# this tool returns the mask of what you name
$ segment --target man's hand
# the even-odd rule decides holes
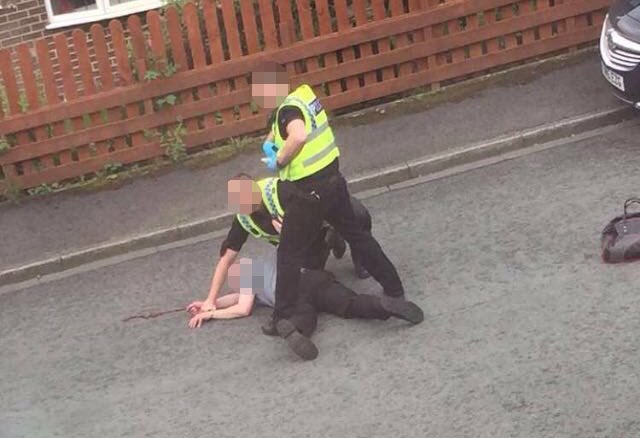
[[[281,220],[277,219],[272,219],[272,225],[278,234],[281,234],[282,224]]]
[[[199,313],[191,318],[188,324],[190,328],[197,328],[201,327],[203,322],[205,321],[213,318],[213,311],[208,311],[210,312],[203,312]]]
[[[198,313],[205,312],[215,310],[215,306],[212,301],[207,300],[202,301],[194,301],[187,307],[187,311],[193,315],[200,314]]]

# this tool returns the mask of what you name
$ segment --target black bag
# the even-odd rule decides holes
[[[609,222],[602,232],[601,239],[601,255],[604,262],[609,263],[618,263],[640,259],[640,212],[629,214],[628,207],[633,204],[640,204],[640,198],[630,198],[625,202],[623,215],[615,218]]]

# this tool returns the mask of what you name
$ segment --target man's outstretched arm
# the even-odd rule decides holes
[[[227,248],[222,256],[217,263],[212,280],[209,293],[207,297],[204,301],[194,301],[187,307],[187,311],[192,313],[195,311],[206,311],[216,309],[215,303],[220,291],[226,280],[229,267],[235,262],[238,252],[231,249]]]
[[[189,323],[189,328],[200,328],[203,322],[212,319],[235,319],[250,316],[254,305],[255,297],[253,294],[232,294],[237,296],[237,303],[225,308],[218,308],[214,310],[199,313],[192,318]],[[219,301],[228,297],[226,296],[218,300]]]

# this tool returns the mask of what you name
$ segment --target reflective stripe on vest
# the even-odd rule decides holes
[[[321,170],[335,160],[340,154],[331,128],[328,122],[326,114],[313,91],[308,85],[302,85],[289,95],[280,106],[293,106],[299,108],[305,117],[306,142],[300,151],[288,165],[280,171],[280,179],[294,181],[311,175]],[[272,128],[275,145],[279,148],[283,148],[285,142],[278,129],[278,118],[277,113]]]
[[[321,160],[325,157],[335,149],[337,148],[334,140],[328,145],[323,149],[314,155],[308,158],[303,162],[304,166],[310,166],[315,163]]]
[[[257,183],[261,192],[263,201],[271,217],[278,219],[284,217],[284,211],[280,205],[277,190],[278,179],[273,177],[261,179]],[[280,239],[279,234],[272,234],[267,232],[259,226],[258,226],[250,215],[237,215],[238,220],[243,228],[254,237],[265,240],[269,242],[278,244]]]
[[[315,117],[311,112],[307,104],[300,99],[292,95],[289,95],[285,100],[282,105],[286,105],[288,103],[294,102],[296,103],[301,107],[305,109],[306,114],[310,121],[312,126],[312,130],[315,131],[317,128],[317,123]]]
[[[266,232],[256,224],[250,216],[251,215],[244,215],[238,214],[236,216],[239,222],[244,229],[250,234],[256,238],[266,240],[269,242],[279,243],[279,235],[273,235]]]
[[[258,182],[262,195],[263,202],[264,202],[271,217],[278,219],[284,217],[284,211],[279,202],[277,190],[277,185],[278,179],[272,177],[263,179]]]

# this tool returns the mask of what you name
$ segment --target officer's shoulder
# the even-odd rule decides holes
[[[285,114],[294,112],[302,114],[302,112],[299,107],[294,104],[290,103],[287,103],[283,104],[279,111],[279,116],[281,117]]]
[[[302,110],[296,106],[292,105],[286,105],[285,103],[279,112],[278,119],[278,123],[286,123],[286,127],[292,122],[296,120],[305,120],[305,116]]]

